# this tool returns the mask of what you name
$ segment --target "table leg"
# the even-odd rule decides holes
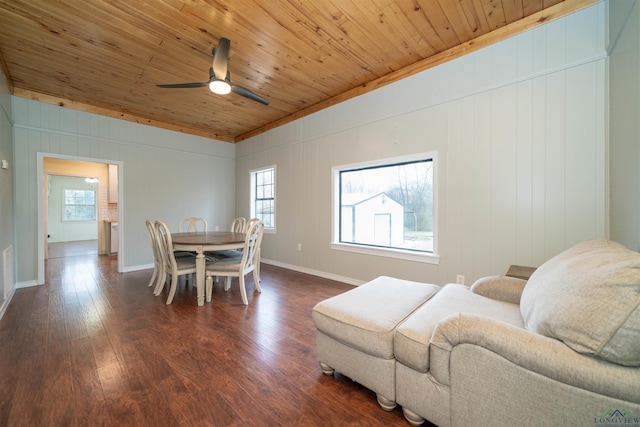
[[[204,279],[205,279],[205,258],[203,250],[198,250],[196,257],[196,276],[197,298],[197,302],[198,306],[204,305],[205,289]]]

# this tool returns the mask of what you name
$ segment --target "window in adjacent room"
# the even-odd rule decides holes
[[[64,204],[63,221],[92,221],[96,220],[96,195],[95,190],[86,190],[64,189]]]
[[[274,231],[276,222],[275,215],[276,173],[275,172],[275,165],[270,167],[252,171],[251,174],[251,217],[259,218],[264,224],[266,230]]]
[[[333,213],[333,233],[332,248],[398,258],[410,259],[433,263],[437,262],[437,245],[435,209],[435,152],[408,157],[389,159],[361,164],[333,167],[334,208]]]

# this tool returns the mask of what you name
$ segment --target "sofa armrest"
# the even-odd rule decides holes
[[[471,285],[470,290],[471,292],[493,299],[515,304],[519,304],[521,295],[527,282],[528,281],[518,278],[500,275],[498,276],[489,276],[478,279]]]
[[[450,385],[450,357],[458,345],[475,345],[485,348],[519,367],[571,386],[619,399],[640,403],[640,370],[636,367],[628,367],[608,362],[576,352],[560,341],[540,335],[512,325],[483,316],[464,313],[456,313],[442,320],[435,328],[430,342],[430,370],[435,379],[444,384]]]

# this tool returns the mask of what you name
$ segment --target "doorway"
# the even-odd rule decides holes
[[[97,204],[96,209],[98,254],[111,255],[111,248],[106,248],[108,237],[105,230],[107,223],[111,232],[111,223],[117,222],[121,225],[116,228],[117,232],[117,263],[118,272],[122,272],[123,245],[122,224],[124,220],[122,212],[123,165],[121,161],[115,161],[62,155],[46,153],[38,153],[37,161],[38,177],[38,194],[43,195],[38,200],[38,284],[44,284],[44,263],[48,256],[48,224],[49,176],[61,175],[79,178],[97,178],[96,189]],[[80,246],[72,249],[67,248],[67,254],[83,250]],[[63,241],[72,239],[57,239]],[[109,165],[116,166],[110,169]]]
[[[100,192],[98,187],[100,183],[98,176],[83,177],[63,175],[55,175],[47,173],[46,202],[47,210],[45,222],[45,229],[47,245],[45,252],[45,259],[84,255],[98,255],[99,241],[99,209],[104,212],[114,211],[101,206],[99,196]],[[79,168],[79,162],[67,162],[66,168],[70,173]],[[51,162],[45,159],[45,171],[53,169]],[[98,172],[103,165],[93,164]]]

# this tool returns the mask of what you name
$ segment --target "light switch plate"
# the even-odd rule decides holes
[[[4,169],[8,169],[9,165],[8,166],[8,161],[3,159],[2,161],[1,159],[1,168]]]

